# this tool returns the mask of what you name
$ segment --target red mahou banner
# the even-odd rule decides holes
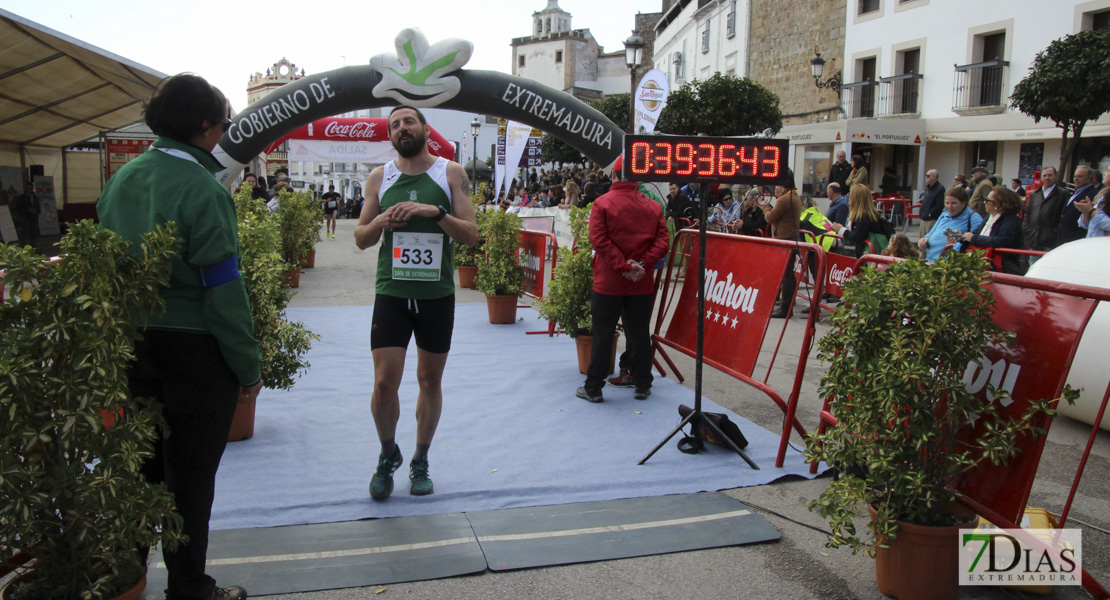
[[[706,241],[705,316],[703,352],[704,357],[750,377],[759,354],[791,249],[785,246],[761,243],[754,238],[710,234]],[[698,258],[695,250],[688,266],[687,275],[666,335],[667,339],[682,347],[695,348],[697,332],[697,280]],[[696,246],[696,233],[685,229],[680,235],[689,236],[685,243]],[[674,247],[681,247],[677,239]]]

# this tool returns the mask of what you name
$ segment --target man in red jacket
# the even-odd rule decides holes
[[[591,303],[593,326],[593,340],[591,360],[584,385],[576,390],[577,397],[596,403],[603,402],[602,388],[609,373],[608,367],[613,338],[618,319],[623,322],[629,359],[629,365],[635,389],[634,397],[639,400],[648,399],[653,378],[651,371],[650,320],[653,306],[653,266],[660,261],[668,250],[669,237],[661,204],[637,192],[638,184],[622,181],[622,159],[618,157],[612,172],[613,183],[609,191],[593,202],[589,224],[589,236],[595,252],[593,264],[594,283]]]

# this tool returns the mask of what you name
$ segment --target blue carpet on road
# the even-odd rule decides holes
[[[380,448],[370,412],[373,372],[369,341],[370,306],[289,308],[289,317],[302,322],[321,337],[309,354],[311,368],[289,392],[264,390],[258,400],[254,438],[229,444],[219,471],[211,524],[214,530],[344,521],[371,518],[441,514],[709,491],[765,484],[789,475],[810,476],[799,452],[790,450],[784,468],[773,467],[779,437],[705,399],[704,410],[729,413],[751,443],[746,451],[762,470],[751,470],[737,454],[715,447],[697,456],[678,452],[673,439],[643,466],[635,464],[678,423],[677,405],[693,403],[693,393],[676,382],[656,376],[651,399],[634,401],[631,389],[605,388],[605,403],[589,404],[573,394],[584,378],[578,373],[573,340],[565,336],[527,335],[523,332],[547,326],[530,308],[518,311],[523,320],[511,325],[489,325],[484,304],[458,304],[451,355],[444,374],[444,410],[429,457],[436,493],[417,498],[408,494],[408,459],[415,445],[416,349],[410,344],[406,372],[400,389],[401,417],[396,435],[406,460],[396,475],[396,491],[384,502],[371,501],[367,491]]]

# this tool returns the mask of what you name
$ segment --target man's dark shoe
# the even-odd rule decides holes
[[[600,403],[604,400],[601,392],[591,393],[584,387],[579,387],[576,391],[576,395],[577,397],[588,401],[592,403]]]
[[[642,388],[636,388],[634,395],[635,400],[646,400],[651,394],[651,387],[644,387]]]
[[[619,375],[607,380],[610,386],[622,388],[633,387],[634,383],[631,374],[628,369],[621,369]]]
[[[248,597],[246,590],[239,586],[231,586],[227,588],[216,587],[208,598],[211,600],[246,600]]]
[[[370,483],[369,489],[371,498],[375,500],[382,500],[388,497],[393,491],[393,474],[403,462],[403,457],[399,447],[396,446],[392,457],[387,457],[380,455],[377,469]]]
[[[428,495],[434,493],[434,486],[429,474],[429,463],[427,459],[413,459],[410,463],[410,495],[419,496]]]
[[[789,318],[793,315],[791,312],[785,309],[780,309],[782,310],[777,310],[772,313],[771,318]]]

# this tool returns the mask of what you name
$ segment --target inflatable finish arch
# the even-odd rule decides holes
[[[234,116],[231,125],[213,153],[226,168],[216,177],[229,188],[244,166],[273,142],[292,131],[317,119],[354,110],[407,104],[421,108],[434,107],[492,115],[524,123],[553,135],[601,165],[611,164],[622,151],[624,132],[598,111],[566,93],[548,87],[531,80],[491,71],[465,71],[460,68],[469,60],[473,46],[468,40],[449,39],[430,46],[419,29],[409,28],[396,37],[397,56],[383,54],[373,57],[369,65],[346,67],[306,77],[275,90]]]

